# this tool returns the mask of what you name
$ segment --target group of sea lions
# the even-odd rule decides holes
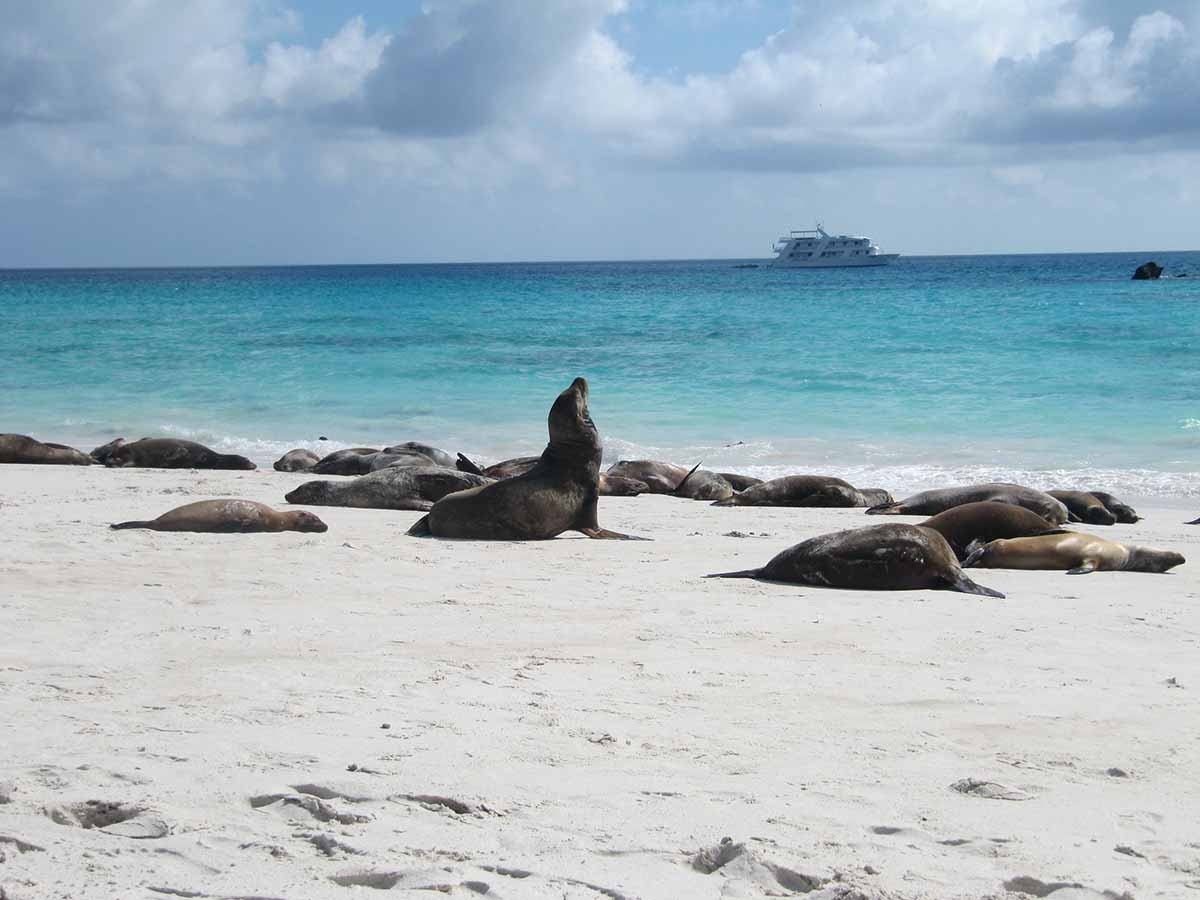
[[[920,523],[867,526],[811,538],[783,551],[761,568],[715,575],[860,589],[942,588],[989,596],[1004,596],[969,579],[963,568],[1051,569],[1079,574],[1100,570],[1164,572],[1185,562],[1179,553],[1122,544],[1061,527],[1070,521],[1102,525],[1138,522],[1137,512],[1104,491],[1040,491],[1014,484],[994,483],[926,491],[898,501],[880,488],[860,488],[830,476],[792,475],[768,481],[647,460],[620,461],[601,474],[602,441],[588,411],[588,382],[579,377],[555,399],[548,416],[549,442],[540,456],[518,458],[482,468],[466,457],[413,441],[388,447],[339,450],[320,458],[309,450],[291,450],[275,463],[276,470],[355,476],[351,481],[308,481],[285,495],[288,502],[299,504],[426,511],[409,535],[488,540],[541,540],[574,530],[595,539],[641,539],[602,528],[597,517],[600,495],[664,494],[711,501],[716,506],[865,507],[868,515],[928,515]],[[19,435],[0,435],[0,461],[87,465],[254,469],[252,461],[178,439],[115,440],[89,453]],[[309,511],[279,512],[253,500],[223,499],[186,504],[152,520],[115,523],[113,529],[143,528],[164,531],[237,532],[326,532],[326,524]]]

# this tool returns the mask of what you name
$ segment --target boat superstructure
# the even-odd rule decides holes
[[[883,254],[867,237],[844,235],[829,235],[819,223],[814,230],[795,230],[777,239],[772,249],[777,254],[773,264],[782,267],[846,267],[887,265],[900,254]]]

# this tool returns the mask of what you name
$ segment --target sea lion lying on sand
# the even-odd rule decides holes
[[[257,466],[244,456],[233,454],[222,454],[196,442],[171,438],[144,438],[127,444],[121,438],[92,452],[102,453],[104,466],[113,467],[187,468],[231,470],[255,470]]]
[[[739,492],[763,483],[763,479],[737,473],[719,472],[717,474],[728,482],[735,491]]]
[[[375,470],[373,467],[383,451],[371,448],[347,448],[342,450],[335,451],[323,457],[310,470],[313,474],[353,476],[365,475]],[[434,464],[428,458],[424,458],[424,465]]]
[[[65,445],[40,441],[26,435],[12,434],[0,434],[0,464],[26,464],[91,465],[95,462],[87,453]]]
[[[732,485],[725,478],[714,472],[699,469],[697,464],[684,478],[671,493],[675,496],[687,499],[719,501],[732,497],[735,493]]]
[[[828,508],[867,507],[892,501],[891,494],[881,489],[858,489],[841,479],[828,476],[794,475],[770,480],[751,487],[713,504],[719,506],[819,507]]]
[[[1118,523],[1131,524],[1138,522],[1141,518],[1134,509],[1121,501],[1108,492],[1092,490],[1089,493],[1101,502],[1116,518]]]
[[[276,471],[287,472],[297,472],[310,470],[320,461],[320,457],[311,451],[303,448],[298,448],[289,451],[274,463],[273,467]]]
[[[707,577],[748,578],[842,588],[873,590],[943,589],[1002,598],[1001,593],[977,584],[965,575],[948,543],[937,531],[906,524],[885,524],[837,532],[811,538],[781,552],[760,569],[721,573]]]
[[[688,469],[682,466],[662,462],[646,460],[620,460],[607,469],[605,474],[633,479],[647,484],[649,493],[662,494],[672,494],[688,474]]]
[[[409,441],[384,448],[381,452],[392,454],[418,454],[431,460],[433,466],[455,468],[455,455],[444,450],[419,442]]]
[[[521,457],[502,461],[482,469],[462,453],[458,453],[456,466],[461,471],[479,474],[498,480],[503,480],[521,475],[530,470],[540,461],[541,457]],[[599,477],[599,496],[636,496],[650,491],[646,483],[634,479],[601,473]]]
[[[127,521],[111,525],[111,529],[148,529],[158,531],[222,533],[284,532],[282,531],[325,532],[329,527],[314,514],[306,511],[276,511],[261,503],[240,499],[220,499],[194,502],[171,510],[150,521]]]
[[[1062,533],[1062,530],[1035,513],[1020,506],[992,501],[981,501],[956,506],[919,523],[920,527],[929,528],[939,532],[947,541],[960,561],[968,555],[968,547],[979,541],[986,542],[1001,538],[1025,537],[1050,533]]]
[[[451,494],[436,502],[428,514],[411,527],[409,534],[455,538],[505,540],[534,540],[551,538],[567,530],[577,530],[589,537],[627,539],[631,537],[604,529],[598,525],[599,469],[602,450],[599,434],[588,412],[588,384],[583,378],[578,378],[555,399],[548,417],[549,442],[538,463],[524,474],[491,484]]]
[[[390,467],[347,481],[312,481],[303,483],[286,495],[285,500],[294,504],[364,508],[429,511],[436,501],[449,494],[470,488],[492,483],[492,479],[451,468],[426,466],[422,467]]]
[[[1151,548],[1119,544],[1094,535],[1072,532],[1062,532],[1057,534],[996,540],[974,544],[962,565],[970,567],[1049,570],[1066,570],[1068,574],[1084,574],[1100,570],[1162,573],[1185,562],[1185,558],[1179,553]]]
[[[1005,483],[988,483],[975,485],[925,491],[902,500],[870,507],[865,512],[870,515],[935,515],[948,509],[971,502],[992,501],[1021,506],[1031,510],[1056,526],[1067,521],[1068,513],[1064,504],[1044,492],[1017,485]]]
[[[1081,491],[1052,490],[1046,493],[1063,503],[1068,508],[1068,522],[1079,522],[1096,525],[1110,526],[1117,522],[1117,518],[1100,500],[1090,493]]]

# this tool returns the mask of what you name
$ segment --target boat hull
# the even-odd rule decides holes
[[[773,261],[772,266],[783,268],[835,268],[858,267],[872,267],[888,265],[897,258],[900,254],[878,254],[870,256],[844,258],[835,260],[809,260],[799,261],[783,259],[777,259]]]

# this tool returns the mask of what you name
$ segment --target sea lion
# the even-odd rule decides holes
[[[740,492],[757,485],[763,483],[763,479],[737,473],[719,472],[717,474],[728,482],[734,490]]]
[[[455,468],[455,455],[444,450],[419,442],[409,441],[384,448],[381,452],[385,453],[404,454],[414,453],[429,458],[432,466]]]
[[[688,469],[682,466],[662,462],[646,460],[619,460],[606,470],[606,474],[634,479],[646,483],[650,493],[669,494],[673,493],[688,474]]]
[[[1093,490],[1088,492],[1102,503],[1116,518],[1118,523],[1127,524],[1133,524],[1140,521],[1140,517],[1134,509],[1107,492]]]
[[[985,542],[1001,538],[1025,537],[1049,533],[1062,533],[1060,529],[1037,514],[1023,507],[992,501],[979,501],[965,504],[951,508],[917,524],[938,531],[948,542],[958,559],[962,560],[968,555],[968,546],[977,541]]]
[[[1066,570],[1068,574],[1084,574],[1100,570],[1162,573],[1185,562],[1185,558],[1179,553],[1151,548],[1120,544],[1091,534],[1072,532],[1062,532],[1057,534],[996,540],[974,544],[963,563],[964,567],[1052,570]]]
[[[1196,525],[1200,525],[1200,517],[1198,517],[1198,518],[1185,523],[1183,524]]]
[[[1052,490],[1047,493],[1064,504],[1068,511],[1068,521],[1099,525],[1111,526],[1117,522],[1117,517],[1097,498],[1091,493],[1080,491]]]
[[[533,468],[539,461],[541,457],[521,457],[502,461],[482,469],[466,456],[460,453],[457,458],[456,467],[461,471],[479,474],[497,480],[503,480],[521,475]],[[598,487],[600,496],[636,496],[650,491],[646,483],[634,479],[600,473]]]
[[[697,466],[690,471],[671,493],[675,496],[695,500],[702,500],[721,501],[733,496],[734,490],[731,484],[721,476],[714,472],[702,470]]]
[[[645,482],[635,479],[603,473],[599,474],[598,489],[600,496],[636,496],[649,492],[649,487]]]
[[[276,511],[262,503],[241,499],[219,499],[194,502],[171,510],[150,521],[130,521],[112,524],[111,529],[148,529],[158,531],[222,533],[278,532],[288,531],[325,532],[329,527],[314,514],[306,511]]]
[[[284,497],[289,503],[322,506],[428,511],[436,501],[451,493],[491,483],[492,479],[451,468],[426,466],[422,467],[390,467],[347,481],[312,481],[301,484]]]
[[[937,531],[912,525],[889,523],[826,534],[806,540],[779,553],[762,568],[717,574],[708,577],[746,578],[865,590],[945,589],[1002,598],[1001,593],[977,584],[965,575],[947,541]]]
[[[892,502],[891,495],[881,489],[865,489],[861,491],[842,479],[829,476],[795,475],[770,480],[746,489],[713,504],[719,506],[821,507],[829,508],[848,507],[868,507],[878,503]]]
[[[1065,523],[1068,517],[1067,509],[1060,501],[1043,492],[1017,485],[1005,483],[987,483],[982,484],[926,491],[901,500],[870,507],[865,512],[870,515],[935,515],[948,509],[971,502],[988,501],[1002,502],[1024,507],[1036,513],[1056,526]]]
[[[104,446],[110,449],[104,457],[104,465],[111,467],[185,468],[235,470],[253,470],[258,467],[246,457],[234,454],[222,454],[196,442],[171,438],[144,438],[130,443],[120,440]]]
[[[382,451],[377,448],[359,448],[340,449],[322,457],[310,471],[314,474],[329,475],[363,475],[370,472],[370,461],[362,458],[372,457]]]
[[[591,538],[627,539],[631,537],[604,529],[598,525],[598,481],[602,449],[599,434],[588,412],[588,384],[584,378],[578,378],[557,397],[548,415],[549,442],[537,465],[522,475],[449,495],[436,502],[428,514],[411,527],[409,534],[468,539],[521,540],[549,539],[567,530],[577,530]]]
[[[273,467],[276,471],[287,472],[300,472],[310,470],[320,461],[320,457],[312,451],[300,448],[290,450],[274,463]]]
[[[26,435],[14,434],[0,434],[0,464],[23,464],[92,465],[95,461],[86,453],[65,445],[40,441]]]

